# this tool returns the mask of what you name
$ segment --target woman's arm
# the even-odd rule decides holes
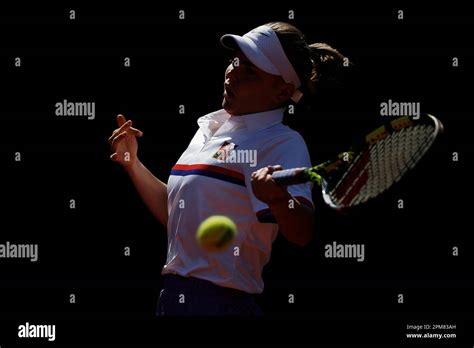
[[[132,120],[127,121],[123,115],[118,115],[117,120],[119,128],[115,129],[109,139],[112,150],[112,154],[110,158],[121,165],[129,175],[134,185],[145,204],[151,212],[162,224],[166,226],[168,221],[167,200],[167,186],[152,174],[139,160],[137,155],[138,147],[136,137],[140,137],[144,134],[139,130],[132,127]]]
[[[167,204],[167,185],[154,176],[138,159],[132,166],[125,168],[143,201],[153,215],[165,226],[167,226],[168,217]]]
[[[314,212],[312,208],[300,202],[288,192],[286,192],[287,196],[277,201],[269,202],[269,207],[280,228],[280,231],[289,241],[301,246],[308,244],[312,239],[314,224]]]
[[[312,208],[303,204],[290,194],[286,188],[275,183],[271,176],[274,171],[284,169],[278,165],[276,166],[268,166],[260,169],[252,174],[252,188],[254,193],[257,198],[268,205],[279,226],[281,233],[291,242],[303,246],[310,242],[312,238],[314,226],[314,213]]]

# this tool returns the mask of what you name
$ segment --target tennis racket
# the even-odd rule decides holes
[[[358,206],[381,195],[408,173],[416,165],[432,146],[437,138],[443,131],[443,125],[438,119],[431,115],[421,115],[417,121],[409,117],[403,117],[397,118],[369,133],[358,149],[353,150],[342,153],[335,159],[310,168],[296,168],[277,171],[272,174],[272,178],[280,185],[291,185],[304,183],[310,181],[321,186],[324,202],[333,209],[340,210]]]

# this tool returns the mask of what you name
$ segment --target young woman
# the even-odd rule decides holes
[[[225,35],[220,39],[224,46],[235,51],[235,55],[225,72],[223,108],[198,119],[199,128],[185,151],[172,169],[167,183],[160,181],[137,158],[137,137],[142,136],[142,132],[132,127],[132,121],[118,115],[118,127],[109,139],[112,149],[111,159],[122,165],[129,175],[144,202],[157,219],[168,228],[168,256],[163,270],[164,286],[159,298],[158,315],[257,315],[261,313],[253,297],[263,291],[262,269],[270,257],[272,243],[279,231],[291,242],[304,246],[313,238],[313,208],[310,183],[286,187],[278,186],[272,179],[271,174],[284,168],[311,166],[309,154],[304,140],[297,132],[282,124],[284,109],[291,102],[299,102],[318,90],[318,85],[330,80],[335,67],[342,67],[343,56],[326,44],[308,45],[303,34],[291,24],[274,22],[257,28],[243,36]],[[217,253],[207,253],[199,247],[195,235],[199,224],[210,215],[227,215],[237,224],[238,234],[231,248]],[[256,155],[255,161],[240,161],[230,160],[232,152]]]

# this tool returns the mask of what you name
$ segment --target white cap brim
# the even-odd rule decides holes
[[[249,38],[231,34],[227,34],[221,37],[221,42],[224,47],[231,49],[235,49],[236,47],[231,45],[233,41],[242,52],[252,63],[260,69],[270,74],[281,76],[278,70],[273,64],[257,46],[257,44]]]

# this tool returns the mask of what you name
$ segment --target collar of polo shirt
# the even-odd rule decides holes
[[[247,58],[256,66],[269,74],[281,76],[285,82],[293,84],[296,90],[290,98],[297,103],[303,95],[299,88],[301,84],[300,80],[290,61],[286,55],[277,35],[273,29],[264,25],[256,28],[247,33],[243,36],[228,34],[221,37],[221,42],[224,47],[231,49],[235,49],[235,43]]]
[[[235,116],[231,117],[229,121],[237,122],[241,122],[245,124],[246,128],[250,131],[256,131],[264,129],[283,121],[284,108],[279,108],[277,109],[268,111],[249,114],[239,116]]]

